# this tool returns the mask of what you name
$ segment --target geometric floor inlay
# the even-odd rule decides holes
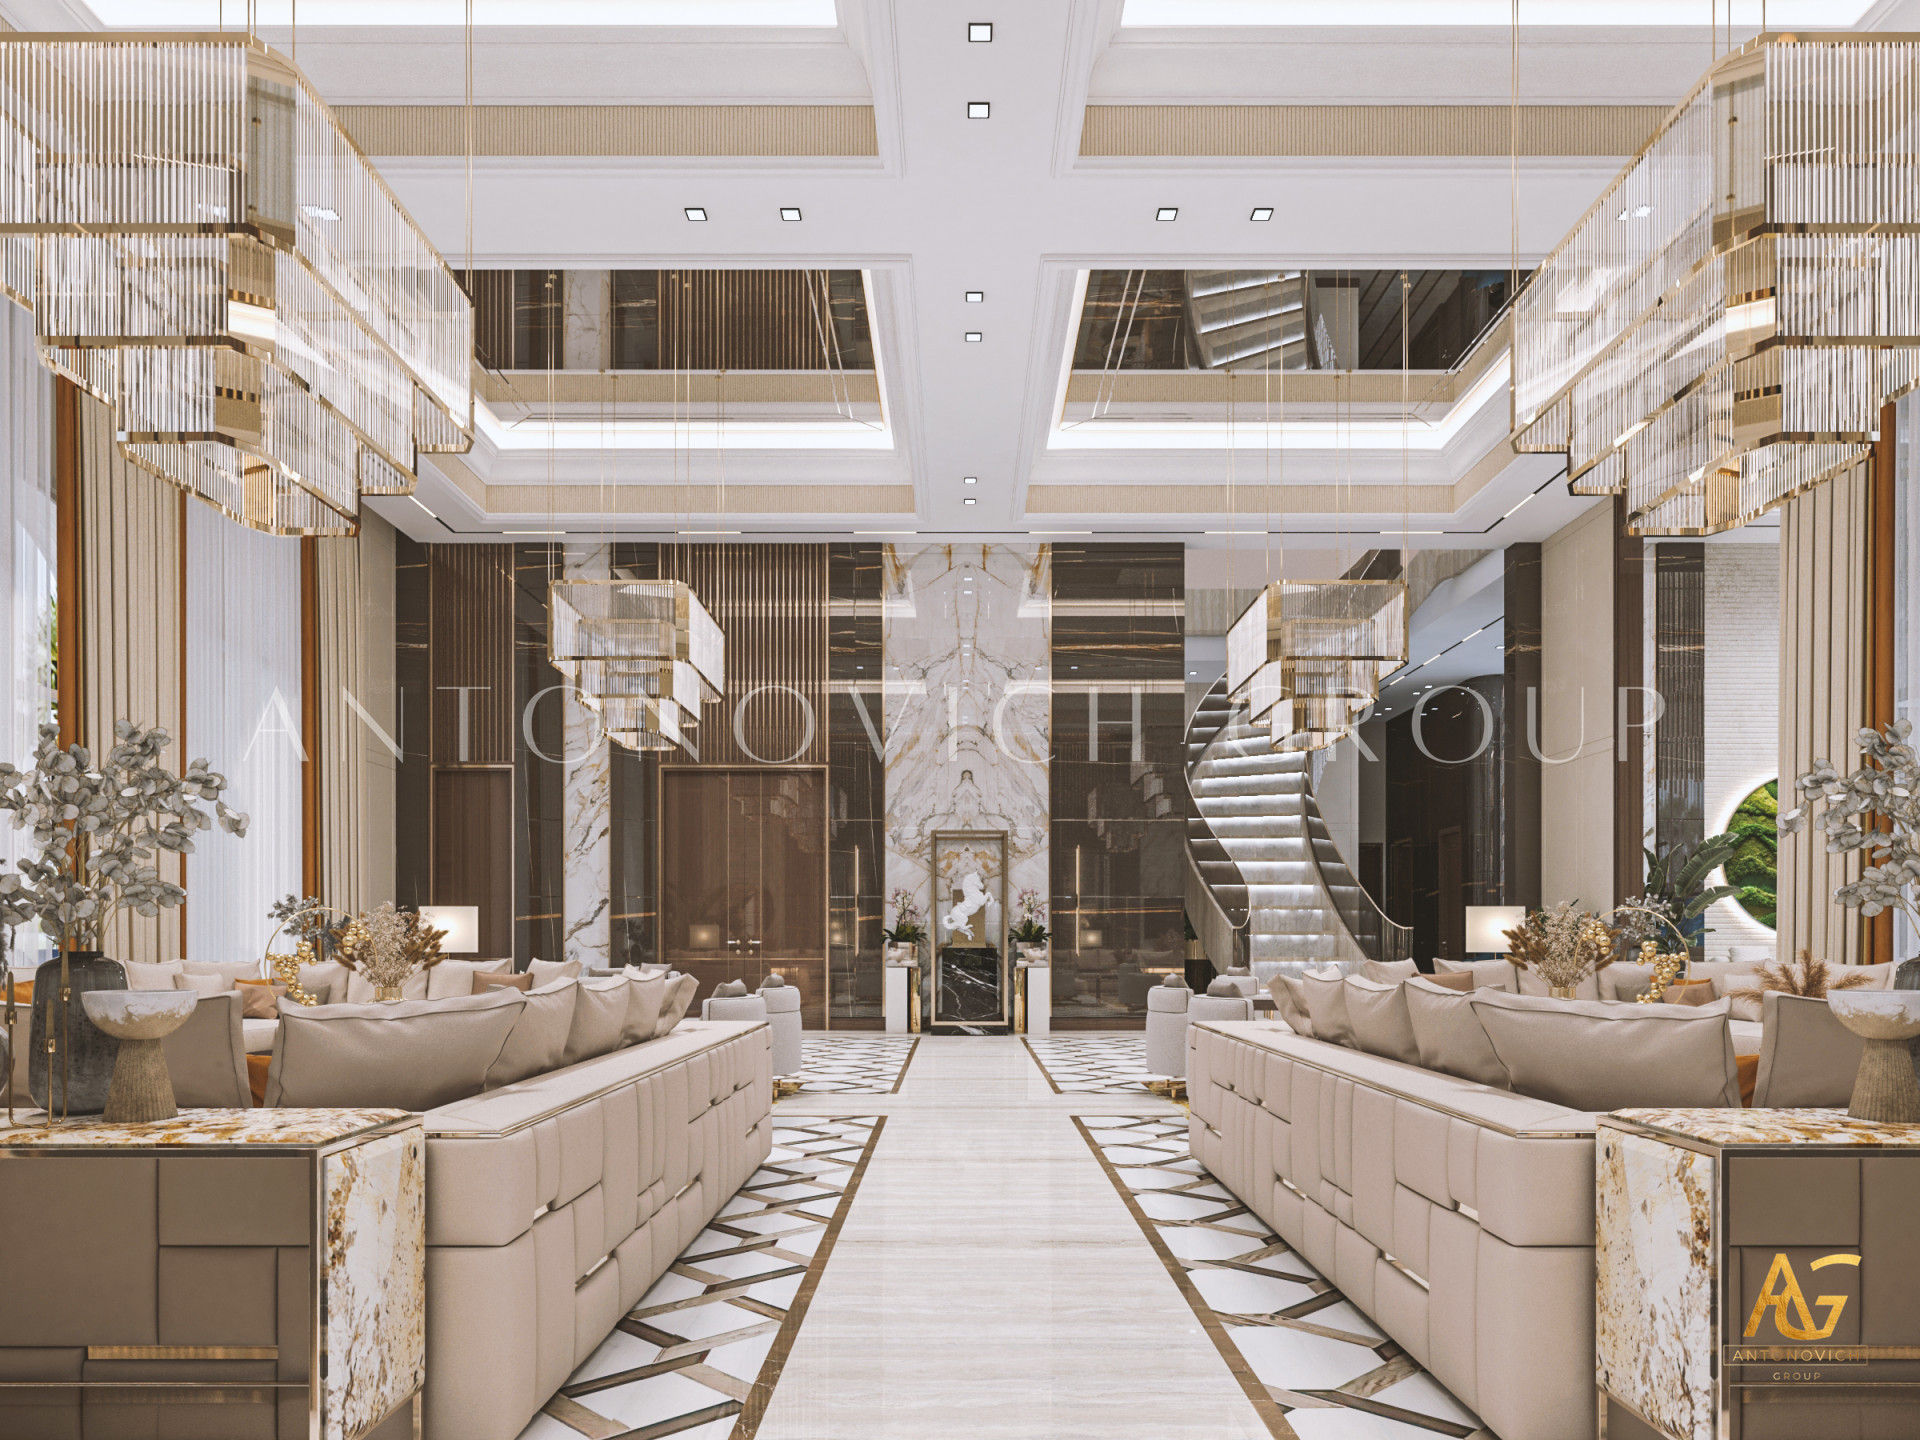
[[[1056,1093],[1093,1093],[1134,1094],[1147,1092],[1150,1076],[1146,1069],[1144,1035],[1140,1032],[1105,1033],[1082,1032],[1025,1038],[1028,1049]]]
[[[896,1094],[919,1041],[920,1036],[865,1032],[804,1032],[802,1066],[797,1075],[801,1094]]]
[[[1481,1422],[1202,1167],[1190,1154],[1186,1117],[1079,1117],[1074,1121],[1274,1435],[1313,1440],[1433,1440],[1437,1436],[1492,1438]]]
[[[769,1158],[524,1430],[519,1440],[748,1440],[758,1428],[884,1121],[881,1117],[819,1119],[776,1116]]]

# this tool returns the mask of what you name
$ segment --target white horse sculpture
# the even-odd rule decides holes
[[[970,931],[972,916],[989,904],[989,898],[978,872],[969,872],[961,877],[962,898],[942,917],[941,922],[950,938],[959,931]]]

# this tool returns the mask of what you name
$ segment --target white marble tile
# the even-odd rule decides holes
[[[326,1350],[334,1358],[322,1387],[325,1440],[361,1435],[420,1387],[425,1377],[425,1139],[417,1126],[339,1150],[325,1158],[322,1171],[325,1235]]]
[[[1379,1367],[1382,1362],[1369,1341],[1358,1337],[1350,1342],[1289,1328],[1262,1326],[1230,1326],[1228,1335],[1260,1376],[1284,1376],[1288,1388],[1298,1390],[1335,1389]]]
[[[611,860],[610,752],[598,718],[571,693],[563,696],[565,763],[563,787],[563,955],[548,959],[578,960],[584,968],[608,968],[610,962]],[[568,576],[603,577],[609,574],[609,550],[604,546],[569,548],[564,567]]]

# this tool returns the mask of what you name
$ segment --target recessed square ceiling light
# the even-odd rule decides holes
[[[991,43],[993,36],[993,25],[989,22],[970,22],[967,27],[967,38],[970,43]]]
[[[966,343],[980,343],[983,339],[983,332],[969,331],[964,336]]]
[[[967,485],[973,485],[977,484],[977,477],[969,476],[963,478],[963,483]]]
[[[1171,222],[1177,219],[1178,207],[1158,207],[1156,214],[1156,220],[1162,222]]]
[[[1272,207],[1255,207],[1250,214],[1250,220],[1254,222],[1269,222],[1273,217],[1274,211]]]
[[[690,206],[685,208],[685,216],[688,221],[695,222],[707,222],[708,216],[705,207]]]
[[[969,101],[966,108],[967,118],[972,119],[985,119],[990,118],[990,103],[985,101]]]
[[[963,503],[970,506],[978,503],[975,497],[969,496],[963,498]]]
[[[977,290],[970,290],[965,292],[965,299],[967,303],[984,303],[984,292]]]
[[[779,212],[781,220],[785,222],[798,222],[802,220],[802,213],[799,207],[781,207]]]

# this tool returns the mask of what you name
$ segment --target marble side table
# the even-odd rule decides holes
[[[1015,1033],[1044,1037],[1051,1034],[1051,966],[1046,960],[1036,962],[1016,961],[1014,976],[1016,1011]]]
[[[1802,1440],[1804,1436],[1920,1436],[1920,1127],[1851,1120],[1843,1110],[1633,1109],[1599,1117],[1596,1138],[1596,1372],[1607,1440]]]
[[[155,1123],[0,1127],[0,1205],[12,1238],[3,1259],[7,1303],[0,1306],[0,1433],[239,1434],[305,1440],[411,1439],[415,1398],[424,1379],[424,1141],[420,1116],[384,1109],[194,1109]]]

